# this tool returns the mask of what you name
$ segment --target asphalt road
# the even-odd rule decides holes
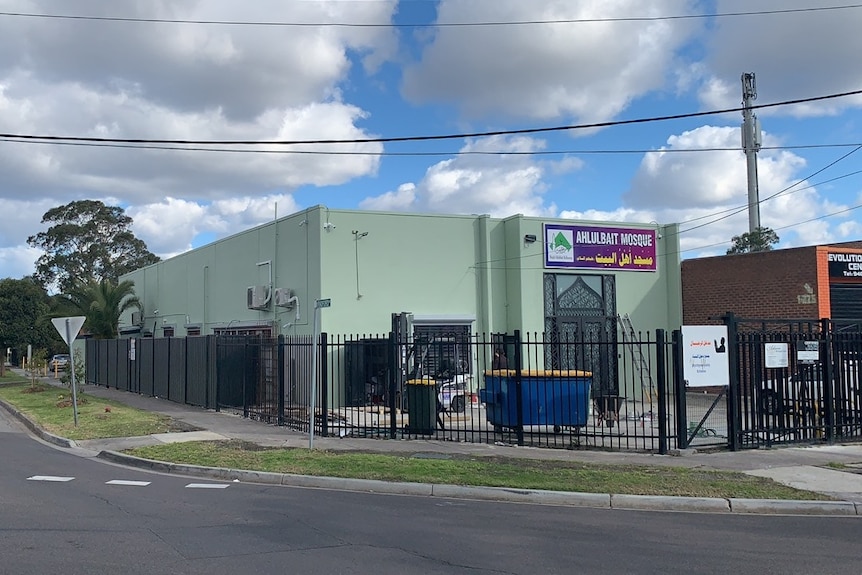
[[[862,522],[859,518],[773,517],[599,510],[384,495],[206,481],[143,472],[72,454],[36,441],[0,414],[0,574],[202,574],[289,573],[316,574],[416,574],[727,573],[860,573],[859,542],[862,538]]]

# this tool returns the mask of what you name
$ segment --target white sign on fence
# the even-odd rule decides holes
[[[729,365],[727,349],[729,345],[726,326],[682,326],[683,351],[684,363],[684,377],[688,387],[729,386]]]
[[[788,344],[786,343],[769,342],[764,344],[765,368],[785,368],[789,366],[788,353]]]

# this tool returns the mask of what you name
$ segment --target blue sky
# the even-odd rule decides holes
[[[93,0],[0,0],[0,130],[1,134],[181,140],[345,140],[513,130],[621,121],[740,107],[742,72],[755,72],[759,105],[861,90],[862,6],[828,0],[658,0],[648,3],[631,0],[257,0],[246,4],[228,0],[115,3]],[[133,231],[159,256],[168,257],[269,220],[319,203],[334,208],[421,212],[515,214],[606,221],[681,223],[682,258],[725,253],[732,237],[748,230],[747,213],[726,216],[748,202],[745,160],[740,148],[740,112],[586,130],[419,142],[303,146],[318,152],[345,151],[350,155],[250,153],[85,147],[0,139],[0,209],[7,215],[0,230],[0,278],[31,274],[38,255],[25,241],[40,230],[42,213],[74,200],[97,199],[123,207],[134,220]],[[859,94],[804,104],[759,110],[764,148],[757,157],[761,196],[761,222],[779,232],[780,248],[859,239],[862,174]]]

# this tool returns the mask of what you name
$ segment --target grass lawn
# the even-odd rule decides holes
[[[363,453],[349,453],[299,449],[270,449],[235,441],[223,442],[192,442],[160,445],[129,450],[129,454],[150,459],[198,465],[297,474],[412,482],[602,493],[714,497],[829,500],[826,496],[790,488],[766,479],[733,472],[710,471],[680,467],[591,464],[493,457],[455,457],[447,459],[435,459]]]
[[[74,426],[74,419],[71,397],[71,390],[37,382],[36,387],[27,382],[20,384],[0,385],[0,399],[13,405],[50,433],[73,440],[80,440],[113,437],[126,437],[168,432],[174,429],[174,423],[168,417],[131,408],[119,403],[92,397],[80,392],[77,394],[78,404],[78,426]]]
[[[14,372],[7,368],[4,376],[0,378],[0,384],[21,382],[28,381],[24,377]]]

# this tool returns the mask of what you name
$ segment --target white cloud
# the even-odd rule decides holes
[[[387,211],[407,211],[412,208],[416,199],[416,185],[412,183],[405,183],[398,187],[397,191],[391,191],[375,197],[369,197],[360,202],[360,208],[368,210]]]
[[[674,53],[698,31],[700,24],[695,20],[678,19],[631,22],[591,22],[514,26],[502,30],[497,27],[440,27],[423,52],[420,62],[405,69],[403,94],[413,102],[452,102],[469,116],[488,116],[501,113],[513,117],[536,119],[574,117],[586,121],[602,121],[614,117],[635,98],[663,87],[676,57]],[[438,4],[438,22],[537,20],[642,17],[689,14],[696,2],[663,0],[646,3],[633,0],[614,0],[567,2],[548,0],[475,0],[470,2],[443,0]]]
[[[397,39],[394,30],[384,27],[356,27],[219,26],[196,24],[77,21],[5,17],[0,20],[0,36],[5,38],[0,64],[0,73],[23,66],[36,70],[53,84],[79,83],[96,92],[119,91],[176,110],[220,109],[226,118],[239,121],[254,119],[264,110],[301,106],[329,95],[350,67],[348,51],[364,53],[369,64],[378,63],[393,53]],[[312,2],[285,2],[278,0],[257,0],[249,4],[226,0],[125,3],[121,6],[94,0],[80,0],[61,10],[54,1],[32,0],[24,11],[19,2],[0,1],[0,8],[37,13],[246,22],[390,22],[397,1],[365,2],[318,1]]]
[[[859,8],[843,10],[806,11],[758,17],[719,18],[706,40],[704,62],[701,71],[704,76],[700,97],[706,109],[740,106],[742,88],[740,79],[743,72],[753,72],[756,76],[759,97],[756,104],[812,97],[857,90],[862,80],[862,72],[858,65],[858,55],[862,50],[862,37],[859,33]],[[848,107],[862,105],[862,97],[856,96],[803,105],[761,110],[759,115],[789,114],[799,116],[830,115]],[[762,0],[750,8],[759,11],[809,9],[814,7],[809,0]],[[738,11],[741,5],[735,0],[718,0],[715,7],[717,13]]]
[[[498,217],[521,213],[527,215],[552,215],[556,210],[555,206],[546,206],[542,198],[547,186],[543,179],[546,171],[568,171],[578,166],[578,162],[564,157],[560,162],[540,161],[525,153],[544,149],[544,141],[526,137],[504,137],[500,136],[468,141],[461,150],[462,155],[439,162],[429,168],[421,182],[402,184],[396,192],[388,192],[380,196],[366,198],[360,204],[361,208],[456,213],[486,213]]]
[[[237,230],[247,229],[293,212],[300,209],[290,195],[270,195],[262,197],[242,197],[220,200],[207,204],[169,197],[160,202],[131,207],[126,213],[135,220],[132,227],[134,234],[145,242],[149,250],[164,258],[192,249],[194,240],[199,234],[208,233],[220,237]]]

